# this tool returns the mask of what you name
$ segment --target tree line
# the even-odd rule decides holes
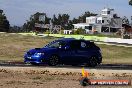
[[[132,0],[129,0],[129,5],[131,5],[132,7]]]
[[[83,14],[82,15],[77,17],[77,18],[70,19],[70,15],[68,14],[60,14],[56,15],[54,14],[52,18],[47,16],[46,13],[44,13],[36,12],[36,13],[31,15],[29,19],[28,19],[26,23],[24,23],[22,27],[14,26],[11,27],[9,22],[6,16],[3,11],[3,10],[0,9],[0,32],[28,32],[33,31],[35,27],[35,23],[45,24],[49,24],[52,23],[54,25],[61,25],[63,29],[69,30],[73,28],[73,25],[71,24],[81,23],[85,23],[86,19],[86,17],[92,16],[96,16],[97,14],[89,12],[90,11],[87,11]],[[42,20],[40,21],[38,17],[40,16],[38,15],[45,15],[44,20]],[[124,22],[128,24],[129,23],[127,18],[125,16],[123,19],[123,23]],[[129,0],[129,5],[131,5],[132,7],[132,0]]]
[[[60,14],[56,15],[54,14],[52,18],[47,16],[47,14],[45,13],[36,12],[35,14],[32,14],[26,22],[27,23],[24,23],[22,27],[16,26],[10,26],[10,24],[5,14],[4,15],[4,11],[0,9],[0,32],[28,32],[33,31],[35,27],[35,23],[44,24],[48,24],[52,23],[54,25],[61,25],[63,29],[67,29],[68,30],[73,28],[73,25],[71,24],[81,23],[79,22],[83,23],[81,22],[85,23],[86,19],[85,21],[86,17],[92,16],[96,16],[97,14],[92,13],[88,11],[83,14],[80,16],[76,18],[73,18],[71,21],[70,16],[69,14]],[[45,20],[40,20],[39,17],[40,15],[44,16],[43,15],[46,17],[42,18]]]
[[[61,25],[62,28],[68,30],[72,29],[73,27],[72,23],[73,24],[80,23],[86,23],[86,17],[94,16],[98,15],[97,14],[89,12],[89,11],[86,12],[80,16],[76,18],[73,18],[71,21],[70,16],[69,14],[60,14],[56,15],[54,14],[52,18],[49,17],[45,14],[47,13],[43,13],[37,12],[34,14],[30,16],[29,21],[28,19],[26,23],[24,23],[23,28],[23,30],[27,32],[32,31],[33,31],[35,27],[35,23],[44,24],[51,24],[52,22],[52,25]],[[41,20],[40,19],[41,16],[43,16]]]

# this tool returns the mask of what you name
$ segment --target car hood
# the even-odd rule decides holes
[[[28,55],[32,55],[36,53],[43,53],[51,51],[54,51],[58,49],[54,48],[36,48],[34,49],[30,49],[27,53]]]

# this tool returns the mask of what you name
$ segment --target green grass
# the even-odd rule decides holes
[[[24,35],[16,34],[0,33],[0,61],[23,61],[23,56],[26,51],[32,48],[41,47],[45,46],[45,45],[54,40],[58,38],[48,37],[42,38],[35,36]],[[128,47],[119,46],[111,45],[107,45],[99,44],[101,45],[97,45],[102,49],[103,59],[103,63],[119,63],[132,64],[132,48]]]
[[[84,36],[92,36],[103,37],[116,38],[121,38],[121,36],[113,34],[108,35],[102,34],[87,34]]]
[[[43,38],[42,38],[31,36],[27,35],[29,36],[18,35],[20,34],[14,34],[0,33],[0,60],[5,61],[23,61],[23,56],[26,51],[32,48],[42,47],[46,45],[47,43],[52,41],[56,39],[56,38],[49,37]]]
[[[78,35],[91,36],[103,37],[116,38],[121,38],[121,36],[117,35],[113,33],[114,34],[108,34],[110,35],[106,34],[108,35],[104,34],[71,34],[74,35]],[[62,35],[66,35],[68,34],[64,34]]]
[[[101,45],[97,45],[102,49],[103,59],[103,63],[123,63],[126,64],[124,63],[128,64],[132,64],[132,47],[125,47],[121,46],[109,45],[99,44]]]

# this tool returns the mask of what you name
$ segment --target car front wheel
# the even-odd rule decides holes
[[[47,63],[51,66],[54,66],[58,65],[59,61],[59,57],[55,55],[52,55],[49,59],[49,63]]]

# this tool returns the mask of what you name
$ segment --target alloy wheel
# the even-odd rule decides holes
[[[54,66],[58,65],[59,61],[59,60],[58,56],[54,55],[52,56],[51,56],[49,60],[49,64],[50,66]]]

